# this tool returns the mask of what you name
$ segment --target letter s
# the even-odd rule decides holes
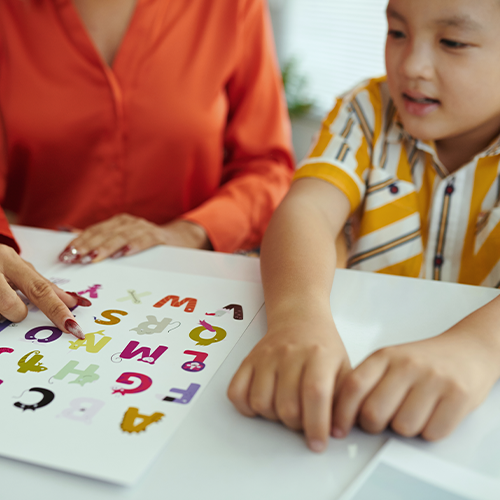
[[[101,315],[108,320],[108,321],[97,319],[96,318],[95,322],[102,325],[109,325],[107,326],[114,325],[120,323],[121,319],[115,316],[116,315],[126,316],[128,313],[124,311],[118,310],[105,310]]]

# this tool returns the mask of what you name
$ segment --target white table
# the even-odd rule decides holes
[[[144,477],[135,487],[125,488],[0,457],[0,499],[5,500],[46,500],[155,499],[159,498],[208,500],[243,499],[335,500],[392,434],[372,436],[355,429],[347,439],[340,441],[331,440],[328,451],[320,456],[309,452],[302,437],[275,423],[241,417],[226,398],[227,385],[242,360],[264,333],[266,328],[265,310],[261,310],[195,405],[187,418]],[[341,270],[337,273],[332,294],[332,309],[352,362],[356,364],[369,353],[382,346],[425,338],[439,333],[498,294],[496,290]],[[496,385],[487,401],[464,421],[452,436],[438,443],[427,443],[417,439],[403,441],[448,460],[500,480],[500,385]],[[142,254],[120,260],[119,264],[194,274],[199,274],[237,280],[260,282],[258,260],[246,257],[164,247],[158,247]],[[70,234],[18,227],[13,229],[23,250],[23,256],[43,272],[55,264],[57,255],[71,238]],[[357,456],[353,457],[353,445],[357,445]]]

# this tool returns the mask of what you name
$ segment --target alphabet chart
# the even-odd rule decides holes
[[[83,341],[60,331],[36,307],[28,303],[29,315],[18,325],[5,320],[0,325],[0,455],[128,486],[136,482],[176,429],[263,304],[262,286],[252,283],[124,267],[104,262],[96,265],[65,268],[57,267],[57,275],[46,275],[64,290],[74,291],[93,302],[89,308],[77,307],[72,311],[86,336]]]

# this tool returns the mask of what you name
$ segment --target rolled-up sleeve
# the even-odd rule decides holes
[[[281,78],[275,54],[271,26],[266,4],[263,0],[247,0],[240,3],[238,51],[237,66],[226,87],[229,104],[228,120],[224,138],[225,158],[220,189],[211,198],[181,217],[204,227],[215,250],[229,252],[258,246],[273,212],[288,190],[293,173],[293,157],[291,141],[291,132]]]
[[[294,180],[306,177],[315,177],[326,181],[332,184],[343,192],[349,200],[351,205],[351,213],[357,209],[364,198],[366,190],[366,181],[371,164],[371,158],[373,150],[374,136],[379,125],[375,123],[375,111],[374,106],[381,99],[369,88],[356,89],[336,101],[336,105],[323,122],[321,129],[308,157],[299,165]]]

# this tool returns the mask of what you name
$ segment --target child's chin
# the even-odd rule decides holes
[[[416,126],[411,126],[411,124],[405,124],[403,120],[403,126],[406,132],[416,139],[423,141],[429,141],[438,140],[438,134],[434,133],[428,129],[430,127]]]

